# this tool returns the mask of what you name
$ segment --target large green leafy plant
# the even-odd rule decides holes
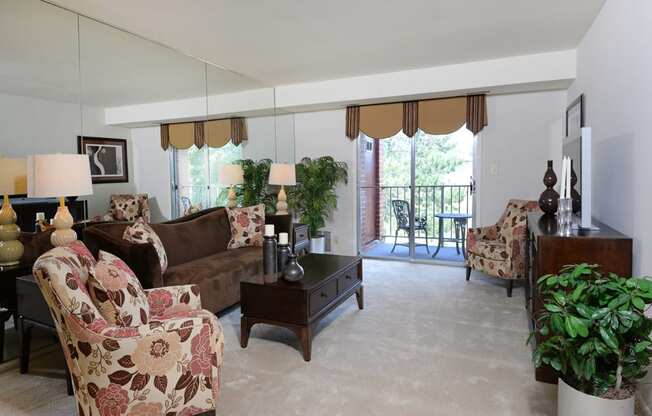
[[[261,203],[265,204],[266,211],[273,212],[275,207],[276,197],[274,193],[269,191],[268,186],[268,181],[269,173],[272,162],[270,159],[263,159],[257,162],[250,159],[244,159],[237,162],[242,166],[244,183],[236,188],[236,195],[239,202],[244,206],[249,206],[256,205]]]
[[[626,278],[611,274],[603,274],[597,265],[579,264],[564,267],[558,275],[545,275],[537,280],[544,307],[538,317],[535,332],[540,340],[533,356],[536,367],[547,363],[556,370],[566,383],[585,393],[598,396],[622,397],[624,388],[630,390],[636,380],[644,377],[652,353],[650,336],[652,321],[645,316],[644,311],[652,301],[652,282],[644,278]]]
[[[325,221],[337,207],[337,196],[334,190],[339,183],[348,183],[348,168],[346,163],[335,161],[330,155],[315,159],[305,158],[296,166],[297,185],[289,190],[289,204],[299,214],[301,222],[308,225],[311,236],[316,236],[319,229],[325,225]]]

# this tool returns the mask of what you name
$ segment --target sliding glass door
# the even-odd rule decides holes
[[[361,136],[359,152],[359,195],[360,253],[365,256],[412,260],[462,263],[464,259],[464,247],[466,230],[473,222],[473,202],[471,188],[473,168],[473,135],[465,127],[449,135],[431,135],[418,131],[412,139],[401,133],[387,139],[378,140]]]

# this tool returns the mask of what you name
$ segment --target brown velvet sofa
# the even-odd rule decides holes
[[[125,228],[132,223],[126,222],[103,223],[84,228],[84,242],[96,257],[99,249],[112,253],[123,259],[137,275],[145,288],[190,284],[197,284],[200,289],[203,307],[215,313],[239,302],[240,298],[240,282],[259,278],[262,268],[262,250],[259,246],[227,250],[231,233],[225,208],[211,208],[171,221],[150,225],[160,238],[168,258],[168,269],[162,274],[157,254],[151,244],[133,244],[122,239]],[[291,216],[266,216],[266,222],[275,224],[277,232],[290,232]]]

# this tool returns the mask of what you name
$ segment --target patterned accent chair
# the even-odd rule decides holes
[[[98,221],[124,221],[133,222],[142,217],[146,223],[150,223],[151,219],[148,196],[149,194],[144,193],[140,194],[115,194],[110,197],[110,207],[108,213],[100,217],[94,219]]]
[[[218,397],[223,351],[223,337],[222,328],[216,316],[202,309],[198,288],[192,285],[161,288],[146,290],[150,310],[148,324],[138,326],[112,326],[104,319],[88,294],[87,281],[95,271],[96,261],[83,243],[77,241],[65,247],[54,248],[41,256],[34,265],[34,274],[53,317],[71,376],[79,415],[89,416],[150,415],[185,416],[214,413]]]
[[[508,203],[506,209],[496,224],[491,226],[469,229],[467,234],[466,253],[466,281],[470,279],[471,270],[476,270],[508,281],[507,296],[511,298],[514,280],[525,278],[525,261],[527,238],[527,213],[539,208],[536,201],[529,201],[512,199]]]

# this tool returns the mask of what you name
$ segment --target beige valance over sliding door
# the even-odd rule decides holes
[[[202,148],[205,144],[216,149],[225,145],[230,141],[235,145],[239,145],[243,140],[247,140],[247,132],[245,118],[233,118],[226,119],[202,121],[182,123],[161,124],[161,146],[165,151],[171,146],[177,149],[187,149],[194,145],[198,148]]]
[[[483,95],[469,96],[374,105],[348,107],[346,115],[346,136],[352,140],[356,139],[361,131],[370,138],[381,139],[392,137],[402,130],[408,137],[412,137],[419,129],[429,134],[438,135],[451,133],[459,129],[465,124],[469,130],[476,134],[487,125],[486,103],[484,94]]]

